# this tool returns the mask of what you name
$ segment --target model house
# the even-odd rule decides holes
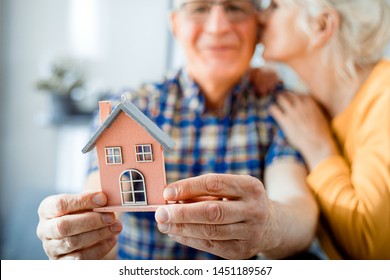
[[[106,207],[95,209],[97,211],[155,211],[159,205],[166,204],[163,195],[163,190],[166,184],[164,161],[164,150],[172,149],[175,144],[173,140],[135,106],[130,101],[124,100],[112,111],[112,103],[108,101],[99,101],[100,119],[101,125],[81,152],[88,153],[96,146],[102,191],[108,196],[108,202]]]

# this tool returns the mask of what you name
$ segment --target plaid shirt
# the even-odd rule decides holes
[[[218,112],[211,112],[206,109],[204,97],[196,83],[190,79],[184,70],[180,70],[159,83],[143,85],[137,92],[124,92],[130,100],[172,138],[176,143],[175,149],[165,152],[165,161],[167,184],[182,179],[209,173],[242,174],[250,175],[262,180],[265,168],[276,160],[290,160],[303,162],[302,158],[287,142],[282,132],[268,113],[268,107],[275,99],[274,95],[263,97],[259,97],[252,88],[247,75],[235,86],[226,99],[223,109]],[[154,213],[123,213],[122,220],[124,228],[119,238],[119,249],[118,258],[123,259],[218,259],[218,257],[177,243],[159,232],[154,217]],[[91,171],[97,171],[96,155],[91,166]],[[100,122],[96,116],[95,130]],[[118,95],[114,101],[120,102]]]

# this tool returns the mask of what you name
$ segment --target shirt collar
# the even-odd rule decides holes
[[[207,113],[207,109],[205,105],[205,99],[203,94],[198,84],[188,75],[187,71],[184,68],[179,71],[178,80],[181,91],[183,95],[183,106],[189,110],[198,113],[202,114]],[[245,91],[249,89],[250,84],[250,80],[249,69],[240,80],[230,91],[226,98],[224,107],[219,114],[225,115],[230,113],[232,109],[232,105],[237,103],[239,99],[241,99]]]

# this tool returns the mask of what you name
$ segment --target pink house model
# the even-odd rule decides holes
[[[167,204],[163,197],[163,190],[166,184],[164,161],[164,150],[172,149],[175,145],[174,141],[136,107],[131,101],[124,100],[112,111],[111,101],[99,101],[100,117],[101,125],[83,149],[82,153],[89,153],[96,145],[101,185],[102,190],[108,198],[107,207],[93,209],[99,212],[110,212],[155,211],[159,205]]]

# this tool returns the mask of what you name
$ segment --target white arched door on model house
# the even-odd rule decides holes
[[[134,169],[130,169],[121,173],[119,180],[121,196],[122,205],[147,205],[147,200],[144,177],[140,171]]]

